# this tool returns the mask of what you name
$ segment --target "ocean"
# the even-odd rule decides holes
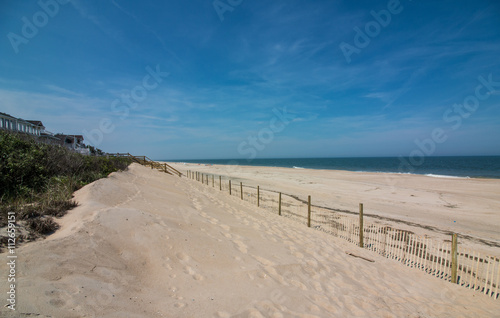
[[[427,175],[433,177],[485,178],[500,178],[500,156],[444,156],[442,157],[431,157],[409,158],[400,157],[346,158],[290,158],[268,159],[254,159],[249,161],[244,159],[237,160],[231,159],[183,160],[162,160],[162,161],[207,164],[234,165],[259,166],[280,167],[303,169],[316,169],[339,170],[366,172],[403,173]]]

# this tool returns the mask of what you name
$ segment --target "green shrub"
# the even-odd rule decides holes
[[[52,216],[58,217],[62,216],[70,209],[78,205],[72,199],[72,193],[87,184],[104,177],[115,171],[125,170],[132,161],[126,158],[81,155],[61,146],[39,143],[35,138],[31,136],[0,131],[0,227],[7,225],[7,212],[16,210],[17,220],[27,220],[29,228],[37,233],[46,234],[55,231]],[[103,153],[98,149],[92,148],[94,153]],[[0,247],[2,241],[0,237]]]

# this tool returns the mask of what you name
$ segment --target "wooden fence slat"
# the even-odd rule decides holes
[[[458,266],[457,261],[457,235],[455,232],[452,236],[451,255],[451,282],[455,284],[457,283],[457,272]]]
[[[308,199],[308,209],[307,226],[310,227],[311,227],[311,197],[309,194]]]
[[[257,206],[260,207],[260,188],[261,187],[257,186]]]
[[[475,256],[474,258],[475,252],[472,253],[471,267],[470,272],[469,285],[469,289],[472,289],[473,283],[474,264]]]
[[[487,271],[486,271],[484,287],[484,294],[488,293],[487,292],[487,289],[488,279],[490,267],[491,262],[488,261]],[[485,256],[484,259],[485,262],[488,256]]]
[[[427,247],[428,249],[428,238],[424,237],[423,240],[424,247],[423,254],[423,265],[422,269],[425,273],[427,266],[427,262],[428,252]]]
[[[283,193],[279,192],[279,215],[281,216],[282,200],[282,194]]]
[[[363,248],[364,246],[364,241],[363,216],[363,203],[359,203],[359,228],[360,226],[359,235],[359,247]]]
[[[496,286],[495,291],[493,295],[494,298],[496,299],[498,297],[498,293],[500,281],[500,259],[495,260],[498,261],[498,268],[497,273]]]

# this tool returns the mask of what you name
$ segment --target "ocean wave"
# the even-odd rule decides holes
[[[294,169],[306,169],[302,167],[301,167],[293,166]]]
[[[461,179],[469,179],[471,178],[467,176],[463,177],[455,176],[443,175],[429,174],[425,174],[425,176],[437,178],[444,178]]]
[[[448,175],[430,174],[432,173],[426,174],[415,173],[405,172],[398,172],[378,171],[356,171],[354,172],[367,173],[377,173],[388,174],[405,175],[424,176],[436,178],[441,178],[460,179],[471,179],[471,177],[467,176],[454,176]]]

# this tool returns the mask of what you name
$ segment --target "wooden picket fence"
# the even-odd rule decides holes
[[[189,170],[186,176],[190,179],[195,180],[248,202],[266,210],[270,211],[330,234],[408,266],[422,271],[433,276],[484,294],[496,299],[500,298],[499,286],[500,282],[500,257],[485,255],[459,246],[457,234],[452,234],[449,241],[437,242],[429,238],[417,235],[410,231],[398,229],[369,222],[363,216],[363,204],[359,204],[359,215],[346,214],[327,207],[321,207],[311,204],[311,195],[306,199],[272,190],[265,190],[257,186],[243,185],[242,181],[237,181],[221,176],[209,175]]]

